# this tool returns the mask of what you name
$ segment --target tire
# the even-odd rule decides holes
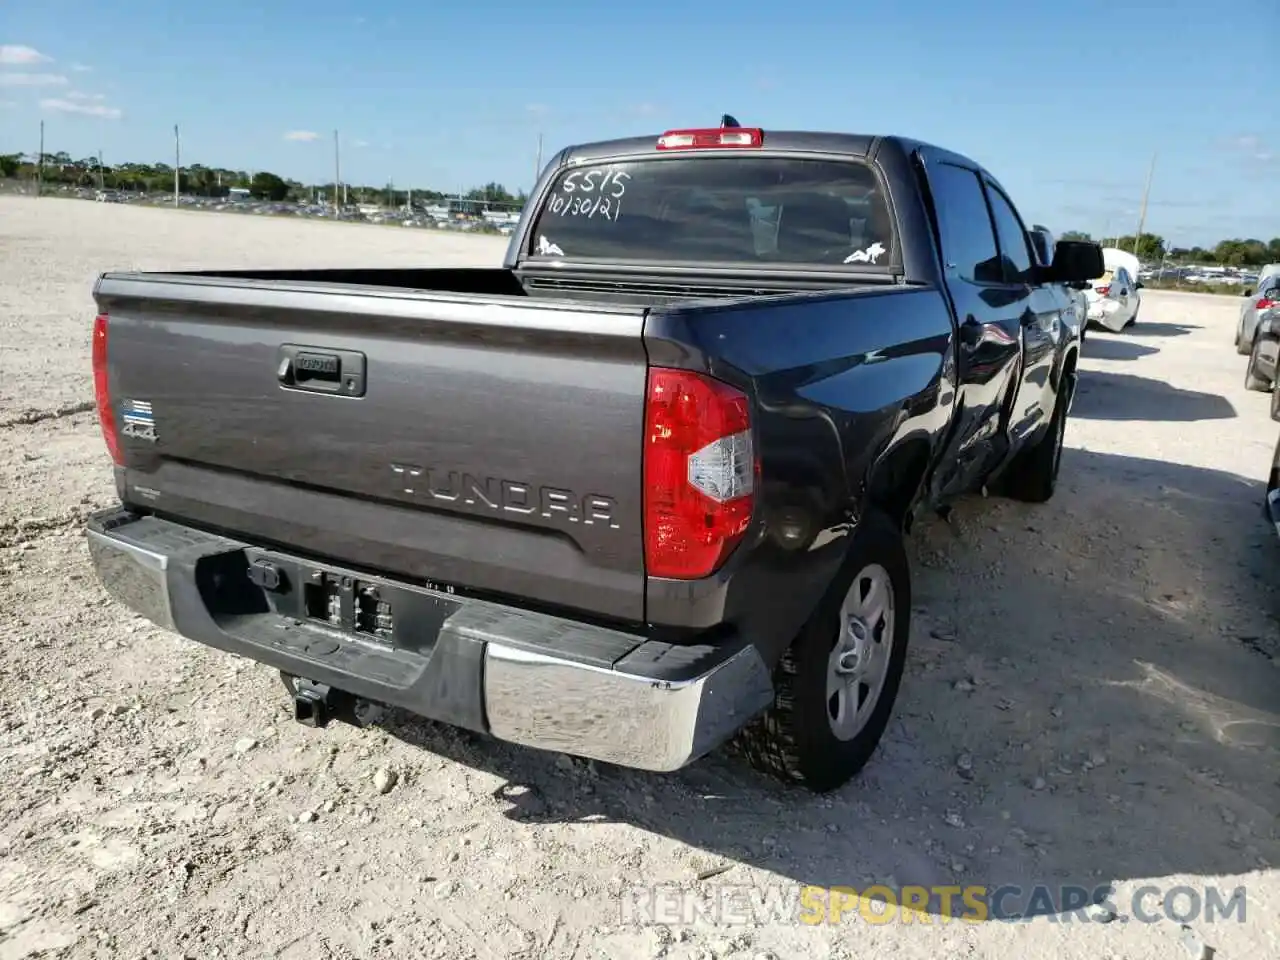
[[[872,756],[886,729],[902,679],[910,628],[911,596],[910,574],[901,531],[884,515],[872,512],[862,519],[839,576],[815,613],[799,633],[774,672],[775,703],[741,732],[737,743],[754,767],[785,781],[822,793],[841,787],[859,773]],[[879,600],[872,600],[871,587],[879,590]]]
[[[1040,439],[1032,446],[1017,454],[1015,462],[1010,465],[1003,481],[1004,493],[1012,499],[1032,503],[1043,503],[1051,499],[1055,492],[1061,463],[1068,409],[1072,393],[1064,391],[1059,396],[1048,428]]]
[[[1136,324],[1140,310],[1141,304],[1139,303],[1132,316],[1126,323],[1123,329],[1128,329]]]
[[[1272,388],[1271,381],[1259,377],[1254,371],[1260,342],[1260,338],[1255,337],[1247,363],[1244,380],[1245,389],[1251,391],[1266,391]]]
[[[1251,352],[1251,345],[1243,338],[1243,318],[1237,325],[1235,345],[1237,354],[1248,356]]]

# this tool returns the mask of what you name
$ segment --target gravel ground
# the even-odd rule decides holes
[[[71,201],[0,198],[0,591],[0,960],[28,957],[743,957],[1039,957],[1164,959],[1188,955],[1177,921],[1125,922],[1132,892],[1146,885],[1247,886],[1245,923],[1191,919],[1190,928],[1224,960],[1280,956],[1280,670],[1280,546],[1260,515],[1261,482],[1277,436],[1262,394],[1246,394],[1230,334],[1237,304],[1227,299],[1149,292],[1137,327],[1123,336],[1090,335],[1057,498],[1041,508],[976,497],[956,507],[951,523],[925,522],[910,541],[918,595],[907,681],[883,748],[858,781],[824,799],[781,788],[721,752],[672,777],[650,776],[528,751],[394,714],[374,728],[297,726],[273,672],[162,633],[108,601],[90,571],[80,527],[84,514],[112,501],[109,466],[93,414],[88,344],[93,278],[101,269],[496,262],[502,242],[405,230],[152,210]],[[1120,918],[1106,924],[1044,915],[1025,923],[869,923],[853,915],[838,926],[772,922],[647,926],[623,922],[619,893],[653,883],[713,898],[744,887],[794,896],[799,884],[866,886],[872,884],[1115,885]]]

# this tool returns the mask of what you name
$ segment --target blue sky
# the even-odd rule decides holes
[[[40,118],[46,121],[46,150],[82,155],[101,149],[109,162],[172,160],[172,124],[181,123],[184,160],[244,169],[266,169],[307,181],[332,180],[334,128],[341,130],[344,180],[453,189],[492,180],[528,188],[533,178],[538,133],[545,137],[545,157],[567,143],[716,123],[728,111],[747,126],[906,134],[966,153],[987,165],[1005,183],[1025,216],[1056,229],[1133,232],[1148,164],[1159,153],[1146,227],[1179,243],[1280,235],[1280,133],[1274,109],[1280,81],[1275,0],[1246,0],[1229,6],[1179,0],[1138,5],[1082,0],[1073,4],[994,0],[942,4],[642,0],[633,4],[557,0],[541,3],[412,3],[407,0],[221,0],[215,4],[47,0],[5,4],[0,38],[0,152],[36,150]]]

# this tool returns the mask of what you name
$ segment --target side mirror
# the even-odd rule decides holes
[[[1048,270],[1050,281],[1060,283],[1087,282],[1102,276],[1106,269],[1102,248],[1097,242],[1085,241],[1059,240],[1055,245],[1052,263]]]
[[[1241,295],[1244,297],[1251,297],[1253,294],[1253,290],[1249,288],[1245,288]]]
[[[1134,285],[1135,290],[1140,290],[1144,288],[1144,283],[1140,281],[1136,281]]]

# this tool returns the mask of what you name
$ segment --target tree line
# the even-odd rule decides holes
[[[1238,267],[1254,267],[1273,262],[1280,262],[1280,236],[1266,241],[1255,239],[1223,239],[1211,248],[1199,247],[1175,247],[1167,244],[1163,237],[1145,232],[1136,238],[1132,235],[1097,239],[1103,247],[1112,247],[1133,253],[1143,262],[1157,262],[1167,260],[1173,264],[1194,263]],[[1078,231],[1066,231],[1059,239],[1093,240],[1089,234]]]
[[[43,163],[38,155],[0,154],[0,178],[37,179],[51,185],[143,193],[172,192],[174,188],[174,167],[163,163],[124,163],[112,165],[100,164],[97,157],[74,158],[65,152],[43,154]],[[178,189],[183,195],[215,198],[228,196],[232,189],[247,189],[254,198],[276,202],[291,200],[306,201],[322,195],[332,201],[333,183],[307,184],[266,171],[249,171],[193,164],[182,167],[178,175]],[[409,196],[428,203],[454,198],[458,195],[434,190],[381,187],[343,183],[345,199],[354,202],[384,202],[394,206],[406,202]],[[464,193],[463,198],[497,204],[522,206],[527,198],[523,191],[512,193],[499,183],[491,182]]]

